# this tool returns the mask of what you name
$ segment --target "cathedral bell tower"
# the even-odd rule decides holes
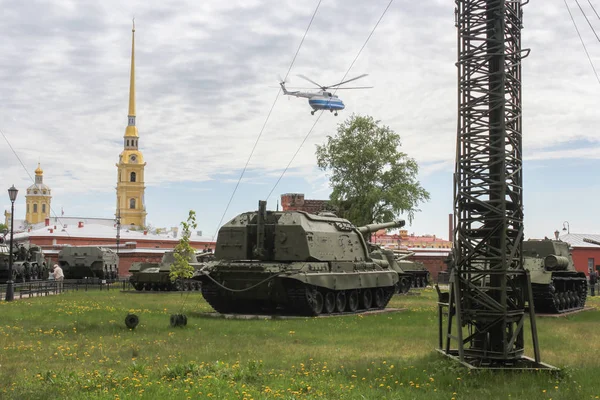
[[[26,201],[26,215],[25,220],[31,224],[36,224],[43,221],[50,216],[51,195],[51,191],[49,187],[43,183],[43,171],[38,162],[38,166],[35,172],[35,183],[27,188]]]
[[[118,169],[116,216],[121,218],[121,225],[142,227],[146,226],[146,212],[144,198],[144,169],[146,164],[142,154],[138,147],[138,130],[136,126],[135,93],[135,24],[132,29],[132,47],[130,81],[129,103],[128,122],[124,137],[124,150],[120,153],[119,161],[116,165]]]

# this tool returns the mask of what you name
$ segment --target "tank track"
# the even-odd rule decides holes
[[[584,309],[587,296],[587,282],[585,277],[579,276],[553,276],[550,284],[532,284],[535,312],[540,313],[559,314]]]
[[[324,314],[338,315],[359,313],[367,310],[384,309],[387,305],[395,292],[395,287],[386,287],[350,290],[332,290],[320,288],[295,281],[286,282],[285,285],[287,298],[285,303],[279,304],[266,300],[236,299],[224,290],[218,287],[215,283],[209,281],[202,284],[202,294],[205,299],[214,310],[223,314],[267,314],[313,316]],[[335,303],[332,307],[331,301],[333,297]]]
[[[136,291],[197,291],[201,290],[201,283],[198,281],[190,279],[187,279],[181,282],[171,283],[150,283],[136,282],[132,284]]]

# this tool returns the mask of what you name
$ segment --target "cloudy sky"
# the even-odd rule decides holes
[[[127,121],[131,19],[136,18],[136,47],[137,123],[140,135],[139,146],[145,157],[147,222],[156,227],[178,226],[191,208],[198,213],[199,228],[207,235],[215,234],[220,220],[256,208],[259,200],[268,197],[268,207],[274,209],[281,193],[300,192],[313,199],[329,198],[328,176],[316,168],[315,147],[336,131],[336,124],[354,113],[371,115],[402,135],[402,150],[420,163],[419,181],[432,194],[408,230],[448,238],[447,215],[452,212],[452,177],[456,132],[456,35],[453,0],[395,0],[348,75],[370,74],[358,82],[374,89],[339,92],[347,107],[338,117],[324,113],[306,142],[300,147],[318,115],[311,116],[306,99],[279,97],[228,211],[224,211],[277,93],[277,75],[285,75],[318,1],[283,0],[177,1],[163,2],[141,1],[0,0],[0,128],[24,165],[24,169],[4,138],[0,136],[0,188],[15,184],[21,190],[15,212],[17,218],[25,218],[24,192],[40,160],[46,182],[53,190],[52,209],[58,216],[62,207],[67,216],[114,217],[116,199],[116,166]],[[525,213],[526,237],[550,236],[567,221],[573,233],[600,233],[600,204],[599,86],[562,0],[531,1],[524,9],[523,47],[532,49],[523,64]],[[303,74],[325,85],[340,81],[390,0],[323,0],[290,74],[291,85],[306,85],[296,74]],[[574,1],[567,0],[596,67],[600,70],[600,45]],[[599,33],[600,22],[587,1],[579,2]],[[8,195],[0,195],[0,208],[9,209]],[[274,186],[297,150],[297,155],[278,185]],[[591,2],[600,11],[600,0]]]

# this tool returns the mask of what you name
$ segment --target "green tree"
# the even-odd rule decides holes
[[[330,185],[333,190],[330,196],[331,205],[336,209],[339,216],[348,219],[356,225],[361,225],[394,220],[399,214],[406,214],[411,222],[420,203],[429,200],[429,194],[420,184],[417,179],[418,167],[417,162],[399,150],[401,145],[400,136],[387,126],[383,126],[370,116],[352,116],[338,125],[337,134],[333,137],[328,135],[326,144],[317,145],[316,155],[319,168],[330,173]]]
[[[181,223],[182,227],[182,235],[180,241],[174,249],[174,254],[175,262],[171,265],[170,276],[171,281],[174,281],[180,278],[183,279],[193,277],[194,269],[189,262],[196,250],[190,245],[190,238],[192,230],[195,230],[197,226],[195,211],[190,210],[187,220]]]
[[[8,226],[6,224],[2,223],[0,223],[0,235],[6,230],[8,230]]]

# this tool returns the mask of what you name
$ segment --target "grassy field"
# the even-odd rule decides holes
[[[389,306],[405,308],[403,312],[374,315],[276,320],[227,320],[202,317],[201,313],[211,310],[199,294],[160,293],[152,294],[109,292],[70,292],[62,295],[0,303],[0,398],[29,399],[63,398],[68,399],[168,398],[181,399],[209,398],[224,399],[464,399],[598,399],[600,395],[600,310],[586,311],[570,317],[537,319],[543,361],[561,368],[561,372],[471,372],[434,351],[437,341],[436,299],[433,291],[427,288],[418,296],[396,296]],[[169,315],[180,312],[182,305],[189,324],[182,329],[169,326]],[[128,312],[135,312],[140,318],[140,325],[133,331],[125,328],[124,319]],[[588,305],[600,308],[600,298],[591,298]],[[530,339],[527,335],[527,351],[531,355]]]

